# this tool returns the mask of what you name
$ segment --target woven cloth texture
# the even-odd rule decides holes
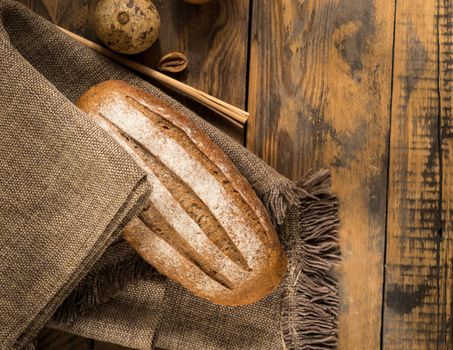
[[[51,24],[12,0],[0,0],[0,67],[1,137],[9,140],[0,144],[0,153],[7,166],[0,170],[1,192],[12,202],[0,208],[0,220],[8,230],[0,235],[1,271],[0,296],[8,302],[0,307],[0,348],[19,347],[31,340],[44,325],[101,340],[141,349],[261,349],[334,349],[337,339],[338,287],[330,271],[339,257],[337,234],[338,223],[336,198],[329,192],[329,175],[324,171],[307,174],[298,184],[288,180],[246,149],[149,83],[70,39]],[[120,237],[120,228],[134,212],[146,193],[142,172],[73,104],[90,86],[109,79],[124,80],[165,100],[180,112],[194,120],[225,152],[250,183],[268,210],[289,256],[289,269],[284,282],[276,292],[256,304],[242,307],[224,307],[213,305],[193,296],[159,274],[142,260]]]

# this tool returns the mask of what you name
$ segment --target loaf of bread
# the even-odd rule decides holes
[[[97,123],[115,138],[147,172],[152,189],[150,197],[141,213],[128,224],[124,231],[124,237],[141,256],[163,274],[182,285],[194,294],[217,304],[226,305],[241,305],[256,302],[275,290],[283,278],[286,270],[287,259],[274,228],[264,207],[245,178],[240,174],[226,155],[189,118],[182,115],[168,104],[154,96],[120,81],[106,81],[91,88],[79,99],[78,106],[96,119]]]

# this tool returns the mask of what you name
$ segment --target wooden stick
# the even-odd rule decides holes
[[[83,37],[76,34],[61,27],[56,26],[62,31],[77,41],[99,53],[125,66],[157,81],[165,85],[175,91],[183,94],[202,104],[208,108],[216,112],[237,126],[243,128],[248,118],[249,113],[237,107],[231,105],[221,100],[201,91],[159,72],[144,65],[136,62],[116,53]]]

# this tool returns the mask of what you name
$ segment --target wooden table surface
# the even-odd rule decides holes
[[[282,173],[295,180],[311,168],[328,167],[332,170],[333,188],[340,200],[342,263],[338,271],[341,287],[341,313],[339,321],[339,348],[344,350],[379,349],[453,349],[452,242],[453,196],[453,127],[451,87],[453,83],[453,1],[446,0],[217,0],[202,6],[188,5],[179,0],[155,0],[162,17],[162,30],[159,42],[148,52],[134,58],[152,67],[160,55],[173,51],[185,52],[190,60],[188,71],[175,78],[251,112],[246,133],[215,120],[215,115],[186,100],[187,104],[217,124]],[[108,349],[109,345],[62,335],[48,334],[40,339],[45,349]],[[80,0],[83,6],[77,23],[67,21],[72,11],[61,15],[60,24],[95,40],[92,17],[96,0]],[[38,0],[20,0],[47,18],[47,11]]]

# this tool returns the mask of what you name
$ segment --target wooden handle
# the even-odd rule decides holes
[[[161,83],[175,91],[183,94],[202,104],[220,115],[242,129],[248,118],[249,113],[237,107],[231,105],[221,100],[181,82],[135,61],[129,59],[106,48],[87,39],[61,27],[56,26],[62,31],[77,41],[99,53],[131,69],[136,71]]]

